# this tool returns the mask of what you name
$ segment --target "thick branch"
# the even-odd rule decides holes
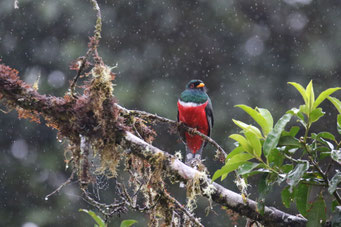
[[[91,101],[91,97],[82,97],[76,101],[53,97],[49,97],[39,94],[28,85],[19,80],[16,71],[4,65],[0,65],[0,96],[6,99],[5,105],[13,107],[20,107],[26,110],[33,111],[43,115],[46,118],[54,119],[55,128],[64,129],[61,134],[67,138],[79,141],[79,135],[89,136],[89,140],[95,140],[102,137],[113,140],[127,150],[129,150],[135,155],[146,161],[155,167],[159,166],[155,160],[163,160],[164,163],[162,167],[167,174],[181,181],[188,181],[197,179],[202,173],[186,165],[171,155],[151,145],[140,139],[127,130],[130,128],[123,125],[117,116],[117,110],[111,100],[105,99],[101,101],[98,105],[102,104],[103,109],[98,111],[105,111],[105,114],[97,114],[103,118],[97,119],[91,111],[93,107]],[[210,195],[204,194],[204,195],[219,204],[233,210],[238,213],[264,224],[267,226],[304,226],[308,220],[288,214],[271,207],[265,207],[264,215],[258,214],[257,209],[256,202],[249,199],[244,202],[242,196],[225,188],[217,183],[212,183],[215,190]],[[203,192],[210,184],[209,179],[203,182],[200,186]],[[152,117],[152,114],[139,112],[139,116],[148,117]],[[102,121],[102,126],[108,126],[100,130],[98,121]],[[177,123],[169,120],[175,126]],[[160,121],[161,117],[154,117]]]
[[[307,220],[303,218],[285,213],[273,207],[265,207],[263,216],[257,212],[257,204],[255,201],[248,199],[244,202],[242,196],[225,188],[217,183],[213,183],[214,188],[216,189],[211,196],[214,202],[227,207],[244,216],[246,216],[267,226],[305,226]],[[170,174],[183,181],[191,180],[202,173],[186,165],[171,155],[145,142],[129,132],[127,131],[124,139],[126,143],[123,146],[130,149],[133,153],[141,158],[146,160],[151,163],[156,156],[164,155],[166,164],[163,165],[165,170]],[[202,184],[202,190],[207,187],[207,184]]]

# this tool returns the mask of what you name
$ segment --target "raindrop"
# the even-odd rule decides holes
[[[308,21],[308,18],[303,14],[296,12],[297,13],[293,13],[288,16],[287,23],[288,24],[290,29],[297,31],[302,30],[304,28]]]
[[[14,141],[11,147],[11,152],[14,157],[18,159],[25,159],[27,157],[28,153],[28,147],[26,141],[22,139],[19,139]]]
[[[63,86],[64,86],[65,80],[65,76],[63,72],[56,70],[57,71],[52,71],[48,76],[48,84],[51,86],[55,88],[59,88]]]
[[[264,45],[263,40],[261,40],[258,36],[254,36],[247,40],[247,41],[245,45],[245,49],[248,55],[249,54],[251,56],[256,56],[261,55],[264,49]]]

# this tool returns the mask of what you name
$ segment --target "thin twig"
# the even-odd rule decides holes
[[[322,170],[318,164],[314,159],[313,156],[306,143],[306,139],[300,142],[304,144],[303,145],[308,155],[308,157],[311,162],[315,168],[319,173],[320,175],[324,180],[327,188],[329,187],[329,180],[327,176]],[[339,204],[341,204],[341,198],[339,194],[338,194],[336,190],[333,194],[334,198],[335,197]]]
[[[69,178],[56,189],[52,192],[49,194],[45,196],[45,200],[48,200],[50,196],[54,195],[54,194],[59,192],[62,188],[69,184],[73,180],[75,172],[75,170],[73,171],[72,172]]]
[[[203,227],[204,227],[197,218],[194,217],[192,213],[187,210],[183,205],[168,193],[165,191],[161,191],[160,189],[159,193],[161,194],[169,200],[183,213],[195,224],[198,226]]]
[[[139,117],[140,118],[151,121],[155,121],[168,124],[176,127],[180,127],[184,129],[188,132],[193,135],[197,135],[204,139],[206,141],[213,145],[217,150],[217,154],[219,158],[222,162],[224,162],[227,156],[227,155],[223,148],[216,142],[211,138],[204,134],[198,131],[197,129],[189,127],[186,125],[180,122],[181,123],[156,115],[158,114],[152,114],[144,111],[134,110],[129,110],[117,104],[114,105],[124,114],[131,116]]]
[[[125,206],[125,201],[108,204],[101,203],[92,198],[89,194],[85,189],[82,189],[84,197],[83,195],[82,199],[91,205],[97,208],[103,215],[111,217],[114,214],[118,214],[125,213],[127,210]]]
[[[89,48],[85,56],[84,57],[80,57],[77,64],[79,65],[76,76],[74,78],[70,86],[70,92],[72,96],[72,97],[77,98],[74,94],[76,83],[83,71],[86,67],[87,63],[87,61],[91,53],[94,53],[94,59],[96,63],[100,63],[98,62],[100,61],[98,56],[97,49],[101,36],[102,24],[102,20],[100,8],[96,0],[90,0],[93,5],[94,10],[97,12],[96,16],[97,18],[93,37],[90,37]]]
[[[134,204],[132,197],[136,196],[137,193],[136,193],[132,196],[130,196],[125,187],[123,184],[116,182],[117,187],[116,189],[120,195],[121,198],[124,199],[126,205],[130,207],[132,209],[142,212],[144,212],[148,210],[152,210],[158,203],[160,199],[160,197],[155,201],[153,205],[149,206],[142,207],[138,204]]]
[[[77,63],[79,65],[80,65],[77,71],[77,73],[72,82],[70,86],[70,91],[71,95],[73,98],[77,98],[74,94],[76,83],[82,73],[85,68],[87,60],[92,50],[90,49],[89,49],[86,54],[85,57],[80,57]]]
[[[96,18],[97,17],[95,28],[94,35],[94,36],[98,42],[101,37],[102,23],[101,11],[99,6],[96,0],[89,0],[92,2],[94,10],[98,11],[97,12]]]

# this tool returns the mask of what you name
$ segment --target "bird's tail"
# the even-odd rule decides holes
[[[191,166],[192,168],[191,163],[194,161],[192,160],[198,159],[196,160],[201,160],[201,156],[203,148],[202,146],[198,151],[197,150],[194,154],[186,145],[186,151],[185,164]]]
[[[201,160],[201,156],[203,148],[203,145],[197,152],[193,153],[186,145],[186,151],[185,164],[196,169],[196,164],[195,160]],[[180,182],[180,188],[184,188],[185,186],[184,182]]]

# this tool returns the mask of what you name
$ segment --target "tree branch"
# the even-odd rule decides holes
[[[0,98],[5,99],[4,103],[7,107],[16,108],[21,108],[27,111],[42,115],[47,121],[48,126],[58,129],[60,134],[76,144],[81,144],[80,135],[87,137],[91,143],[107,152],[101,157],[104,158],[108,155],[114,155],[113,151],[118,152],[116,146],[120,146],[124,150],[128,150],[134,155],[144,160],[156,168],[162,167],[162,170],[170,177],[177,180],[186,182],[200,179],[200,188],[203,195],[217,203],[251,219],[255,220],[267,226],[305,226],[307,219],[300,217],[291,215],[271,207],[265,207],[263,216],[257,212],[257,203],[249,199],[243,200],[242,196],[225,188],[217,183],[211,183],[211,181],[207,176],[203,177],[203,173],[196,170],[186,165],[171,155],[155,147],[139,138],[130,132],[131,127],[124,124],[122,119],[119,118],[118,112],[123,110],[128,114],[136,114],[141,117],[157,119],[159,121],[167,121],[175,126],[176,122],[144,112],[128,111],[118,107],[113,100],[111,86],[105,74],[101,79],[103,73],[110,74],[106,70],[105,66],[96,66],[96,75],[86,90],[88,95],[84,95],[75,100],[68,96],[61,98],[41,95],[31,87],[20,80],[17,76],[18,72],[4,65],[0,65]],[[96,140],[101,140],[101,143],[96,144]],[[116,160],[117,156],[108,160]],[[99,93],[98,98],[95,93]],[[162,165],[158,162],[162,160]],[[213,189],[208,192],[208,188]]]
[[[154,122],[166,123],[171,126],[176,127],[181,127],[193,135],[197,135],[204,139],[206,141],[213,145],[217,150],[217,157],[218,157],[220,161],[224,162],[227,156],[227,155],[223,148],[216,142],[211,138],[195,129],[195,128],[188,127],[187,125],[159,116],[156,114],[152,114],[144,111],[134,110],[129,110],[123,107],[116,103],[115,105],[119,110],[125,114],[130,117],[133,116],[141,118],[145,120],[151,121]]]
[[[211,196],[212,200],[221,205],[225,206],[234,211],[253,220],[257,221],[267,226],[305,226],[307,220],[301,217],[290,215],[272,207],[265,207],[263,216],[257,212],[257,204],[255,201],[248,199],[244,203],[242,196],[214,182],[212,184],[215,189]],[[202,173],[186,165],[172,155],[169,154],[147,143],[129,132],[126,132],[124,139],[126,143],[125,147],[130,148],[133,153],[141,158],[146,160],[152,163],[152,160],[157,156],[165,156],[166,164],[164,165],[165,171],[174,176],[179,180],[186,181],[192,180]],[[201,190],[205,189],[210,182],[201,183]]]

